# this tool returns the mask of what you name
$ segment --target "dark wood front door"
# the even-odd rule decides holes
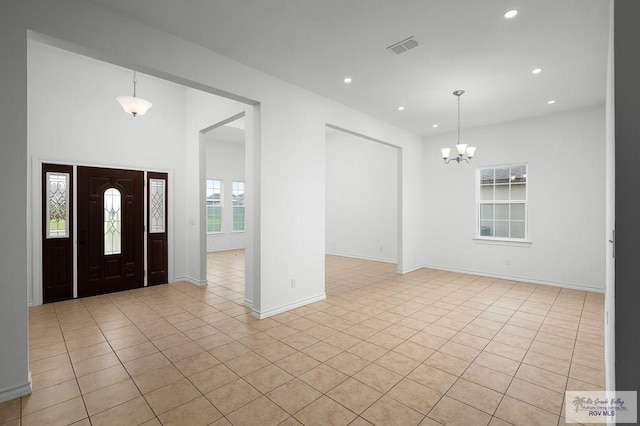
[[[144,283],[144,173],[140,171],[87,167],[77,167],[77,274],[77,288],[79,297],[89,296],[142,287]]]
[[[167,215],[168,211],[167,194],[167,181],[168,177],[167,173],[151,172],[147,172],[147,205],[148,203],[147,216],[148,229],[147,238],[147,268],[148,272],[147,281],[147,285],[151,285],[164,284],[168,282],[168,257],[167,234]]]
[[[43,164],[42,169],[42,233],[43,237],[42,246],[42,254],[43,302],[46,303],[69,299],[73,298],[73,166],[67,165]]]

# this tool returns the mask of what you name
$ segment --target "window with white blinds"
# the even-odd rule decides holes
[[[478,169],[478,205],[477,237],[489,239],[527,240],[527,164],[521,164],[482,168]]]

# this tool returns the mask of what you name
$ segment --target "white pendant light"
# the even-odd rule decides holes
[[[144,115],[147,111],[152,105],[152,103],[142,98],[136,97],[136,90],[137,80],[136,73],[134,70],[133,83],[133,96],[119,96],[115,98],[120,104],[125,112],[132,114],[134,118],[139,115]]]
[[[458,134],[456,148],[456,157],[450,158],[451,148],[441,148],[441,154],[446,164],[454,160],[458,163],[464,160],[468,163],[475,153],[477,147],[469,147],[465,144],[460,143],[460,131],[461,127],[460,122],[460,96],[466,92],[463,90],[457,90],[452,93],[458,98],[458,119],[457,130]]]

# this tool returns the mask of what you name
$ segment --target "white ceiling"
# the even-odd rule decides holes
[[[86,0],[136,19],[388,122],[423,135],[454,131],[456,126],[456,99],[451,93],[457,89],[467,90],[461,99],[462,127],[471,127],[548,114],[588,106],[603,104],[605,99],[609,14],[609,0],[180,0]],[[386,47],[413,35],[421,45],[400,55],[392,54]],[[502,14],[513,7],[520,11],[516,18],[507,21]],[[532,75],[531,69],[542,66],[543,73]],[[343,83],[345,75],[354,78],[350,86]],[[396,109],[400,104],[406,107],[402,113]],[[553,106],[546,103],[551,98],[557,101]]]

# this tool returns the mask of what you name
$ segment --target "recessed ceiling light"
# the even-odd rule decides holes
[[[541,68],[536,68],[531,71],[533,74],[537,74],[541,73],[543,69]]]
[[[518,10],[514,9],[510,9],[512,10],[509,10],[504,13],[504,17],[507,19],[511,19],[515,17],[518,13]]]
[[[440,126],[437,124],[433,124],[432,126],[433,128],[437,128]]]
[[[352,78],[351,77],[347,77],[343,79],[344,83],[348,84],[352,82]]]
[[[398,109],[400,111],[404,111],[405,109],[405,107],[403,106],[398,106],[397,110]]]
[[[550,105],[554,104],[557,102],[554,100],[549,100],[547,103]]]

